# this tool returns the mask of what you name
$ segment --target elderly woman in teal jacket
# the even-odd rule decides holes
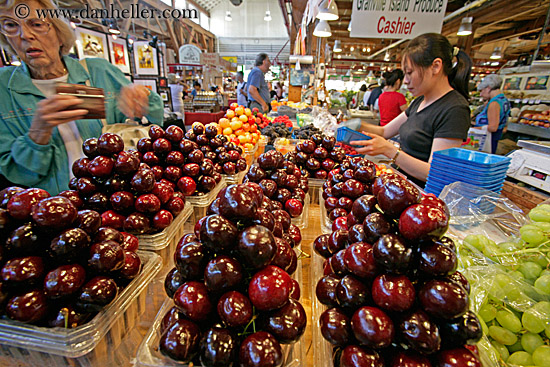
[[[13,183],[33,187],[43,188],[53,195],[67,189],[72,174],[71,169],[72,162],[82,156],[81,143],[88,138],[100,136],[103,124],[100,120],[82,119],[89,111],[82,109],[74,109],[81,101],[78,97],[55,94],[55,83],[59,81],[75,84],[85,84],[105,89],[106,121],[110,124],[123,122],[128,118],[132,119],[146,116],[150,122],[160,124],[163,117],[163,105],[160,97],[143,86],[131,84],[120,70],[104,59],[90,58],[82,64],[66,55],[74,44],[75,38],[72,30],[63,20],[53,18],[39,19],[35,9],[54,8],[50,0],[32,0],[28,1],[0,0],[0,42],[5,49],[15,52],[23,62],[20,66],[0,68],[0,173]],[[28,11],[28,16],[22,19],[21,4],[27,5],[22,11]]]

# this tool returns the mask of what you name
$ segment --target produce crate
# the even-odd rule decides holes
[[[318,194],[322,194],[322,187],[325,180],[321,179],[309,178],[308,181],[308,185],[309,189],[308,192],[311,198],[311,203],[314,204],[320,203],[320,197],[323,196]]]
[[[162,320],[167,311],[174,306],[172,299],[166,298],[154,321],[152,326],[149,330],[138,349],[135,361],[135,367],[187,367],[188,365],[174,360],[162,354],[159,350],[160,332],[160,328]],[[283,349],[284,361],[282,366],[287,367],[301,367],[305,366],[306,356],[306,343],[303,336],[298,342],[290,345],[281,345]],[[299,261],[296,272],[292,276],[302,287],[302,265]],[[297,246],[294,250],[299,255],[301,246]]]
[[[193,206],[187,201],[183,210],[175,219],[170,226],[159,233],[150,235],[142,235],[138,236],[139,242],[139,250],[152,251],[160,255],[164,264],[164,267],[169,266],[172,262],[173,254],[176,248],[178,241],[182,237],[185,230],[185,224],[191,217],[193,213]]]
[[[502,195],[510,200],[526,213],[539,204],[549,198],[549,196],[537,190],[531,190],[526,187],[521,187],[514,183],[505,180],[502,189]]]
[[[120,366],[129,364],[132,353],[128,348],[132,348],[132,343],[124,342],[125,338],[131,334],[135,336],[133,329],[146,309],[146,290],[149,284],[161,268],[162,262],[160,256],[151,252],[137,251],[143,263],[141,274],[130,283],[118,296],[113,303],[99,313],[89,322],[74,329],[48,328],[25,324],[8,320],[0,320],[0,366],[35,367],[39,366],[58,367],[75,366],[79,367],[104,366]]]
[[[213,190],[208,193],[204,195],[198,196],[187,196],[185,200],[193,206],[194,216],[192,221],[193,225],[199,219],[205,216],[208,208],[210,204],[214,201],[218,194],[227,184],[224,178],[216,185],[216,186]]]
[[[328,213],[324,205],[324,199],[322,195],[322,188],[319,189],[319,194],[318,194],[320,202],[319,201],[320,213],[321,229],[323,234],[328,234],[332,232],[332,222],[328,216]]]
[[[244,170],[246,171],[243,171],[233,175],[228,175],[222,174],[222,176],[228,186],[234,184],[241,184],[248,170]]]
[[[310,197],[307,193],[304,201],[303,210],[302,214],[298,217],[294,218],[292,218],[292,224],[296,225],[297,226],[301,229],[307,228],[309,219],[310,201]]]
[[[273,144],[273,145],[275,149],[276,150],[280,152],[284,155],[289,152],[292,152],[296,150],[296,145],[303,140],[299,139],[278,138],[276,138]],[[284,144],[285,141],[288,141],[288,144]]]

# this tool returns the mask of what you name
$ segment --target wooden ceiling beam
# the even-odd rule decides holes
[[[509,39],[514,37],[518,37],[522,35],[537,32],[539,32],[544,24],[545,20],[544,18],[538,18],[535,22],[529,21],[522,22],[522,25],[515,28],[491,33],[485,36],[479,38],[475,40],[472,48],[478,48],[490,43],[493,43]]]

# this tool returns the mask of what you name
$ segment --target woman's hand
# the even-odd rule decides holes
[[[151,93],[149,89],[141,85],[131,84],[122,88],[118,99],[118,107],[121,112],[130,119],[141,118],[148,112],[149,102],[148,98]]]
[[[378,135],[369,133],[363,133],[367,135],[373,139],[368,140],[358,141],[351,141],[349,145],[360,146],[364,146],[361,148],[355,148],[358,153],[363,154],[367,154],[373,156],[381,154],[389,158],[393,158],[398,149],[389,141]]]
[[[84,118],[89,110],[83,109],[66,110],[69,108],[84,102],[83,100],[73,96],[61,95],[57,94],[38,102],[31,126],[28,133],[31,140],[38,144],[45,145],[50,141],[51,135],[54,127],[72,121]]]

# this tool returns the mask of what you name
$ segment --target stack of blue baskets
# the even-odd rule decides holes
[[[511,159],[506,157],[475,151],[458,148],[452,148],[442,151],[434,152],[427,182],[425,188],[426,192],[439,195],[445,186],[454,182],[463,182],[500,194]]]

